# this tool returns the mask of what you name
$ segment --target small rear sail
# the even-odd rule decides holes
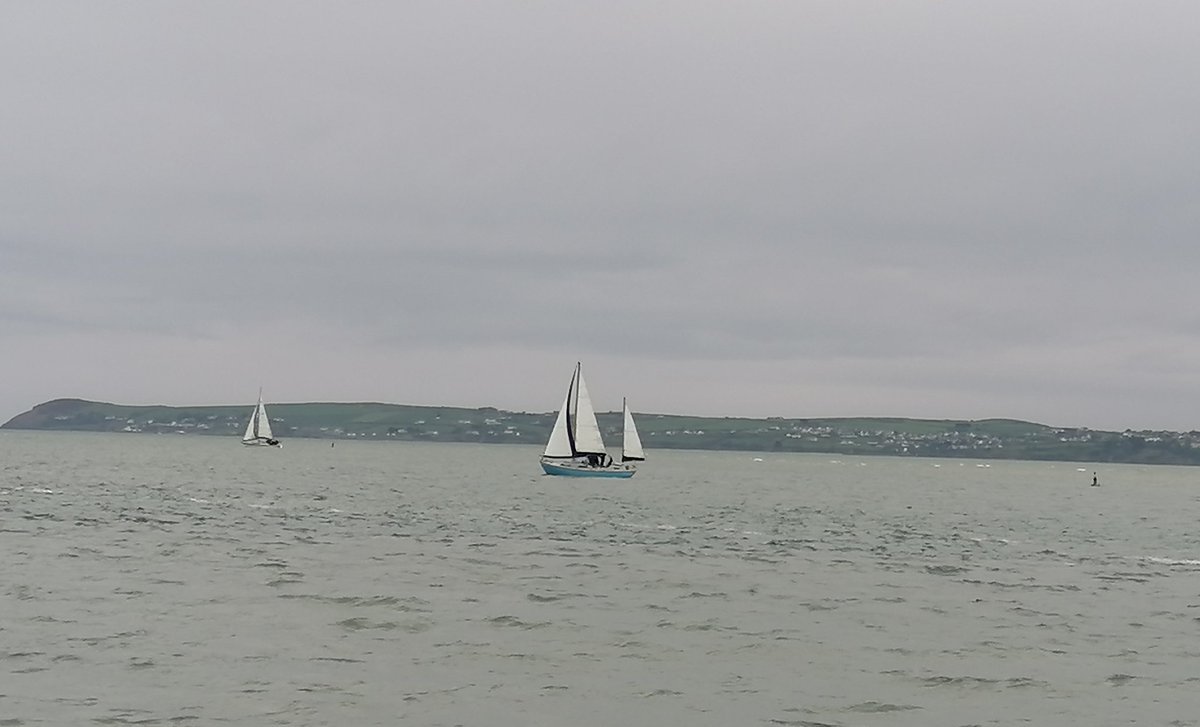
[[[627,402],[623,398],[623,417],[624,421],[623,430],[622,461],[641,461],[645,459],[643,447]]]

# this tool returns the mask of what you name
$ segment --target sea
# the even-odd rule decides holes
[[[0,435],[0,727],[86,725],[736,726],[1200,725],[1200,467],[652,450],[632,480],[577,479],[543,476],[533,446],[286,440],[282,449],[242,447],[235,437],[2,431]]]

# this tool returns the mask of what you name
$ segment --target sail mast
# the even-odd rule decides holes
[[[254,423],[254,438],[256,439],[260,438],[261,419],[264,412],[262,397],[262,388],[260,387],[255,411],[253,419]]]
[[[578,385],[581,375],[581,363],[577,362],[576,368],[573,373],[570,386],[568,392],[568,401],[570,405],[567,408],[567,434],[570,442],[571,456],[573,457],[579,454],[577,449],[576,440],[576,420],[578,412],[578,398],[579,392]]]

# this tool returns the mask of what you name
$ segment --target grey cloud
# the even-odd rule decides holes
[[[197,397],[222,395],[221,359],[268,328],[301,387],[320,381],[332,360],[306,353],[314,341],[338,340],[340,366],[379,372],[388,358],[424,371],[422,391],[457,394],[435,378],[463,358],[503,356],[516,372],[474,403],[519,402],[540,396],[551,362],[585,357],[601,362],[623,384],[640,368],[664,410],[794,415],[811,404],[835,413],[1013,415],[1072,421],[1086,412],[1097,424],[1190,423],[1163,386],[1188,387],[1186,372],[1199,353],[1191,276],[1198,256],[1200,153],[1192,142],[1200,95],[1184,71],[1197,61],[1192,34],[1200,11],[1183,5],[1136,8],[1115,3],[1011,4],[995,8],[927,2],[869,7],[777,3],[536,6],[447,2],[338,8],[316,3],[215,3],[186,7],[148,3],[75,7],[50,2],[4,9],[0,25],[0,64],[10,69],[0,153],[0,342],[53,352],[111,340],[149,361],[182,351],[213,364],[193,375]],[[63,365],[54,378],[25,369],[0,405],[20,409],[28,390],[53,394],[91,376]],[[360,394],[341,381],[321,384],[306,399]],[[1119,393],[1122,405],[1095,403],[1105,390]]]

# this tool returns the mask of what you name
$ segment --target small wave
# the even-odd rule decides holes
[[[292,574],[296,577],[283,577],[270,580],[265,584],[269,587],[277,588],[283,586],[297,583],[301,583],[305,580],[297,574]]]
[[[290,599],[312,600],[319,602],[360,607],[372,607],[376,606],[389,607],[405,612],[429,612],[429,602],[416,597],[409,597],[403,598],[392,596],[330,596],[314,594],[281,594],[279,598]]]
[[[970,570],[964,567],[948,565],[933,565],[925,567],[925,571],[930,574],[937,575],[956,575],[968,572]]]
[[[993,679],[971,676],[935,676],[919,680],[926,686],[933,687],[940,687],[944,686],[970,688],[1025,688],[1033,686],[1047,686],[1045,682],[1025,677],[1020,677],[1004,679]]]
[[[1045,590],[1055,592],[1077,592],[1081,590],[1079,586],[1068,584],[1037,584],[1020,582],[1016,583],[1010,583],[998,581],[984,581],[976,579],[965,579],[961,582],[972,585],[984,585],[992,587],[1008,589],[1033,590]]]
[[[870,701],[848,707],[846,711],[866,713],[882,713],[898,711],[917,710],[923,708],[915,705],[901,705]]]
[[[487,619],[487,622],[497,626],[512,627],[516,627],[524,629],[534,629],[549,626],[551,622],[526,622],[514,616],[508,615]]]
[[[1117,572],[1110,574],[1100,574],[1096,576],[1098,579],[1108,581],[1126,581],[1138,583],[1148,583],[1150,578],[1144,574],[1136,573]]]
[[[687,598],[728,598],[728,594],[724,592],[712,592],[708,593],[697,591],[693,591],[682,597]]]
[[[337,622],[336,625],[351,631],[366,630],[400,630],[415,633],[427,630],[431,625],[421,622],[402,623],[393,621],[373,621],[360,617],[356,617]]]

